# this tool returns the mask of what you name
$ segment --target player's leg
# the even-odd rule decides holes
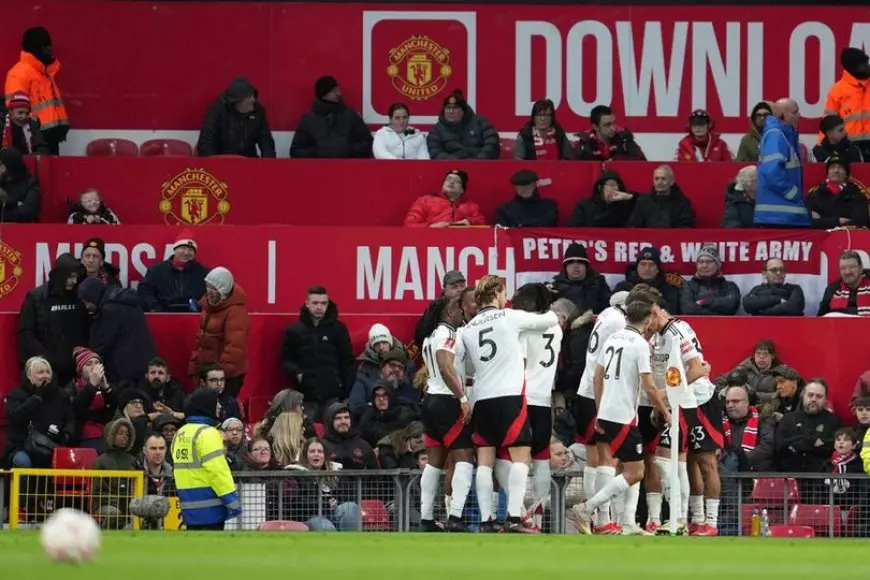
[[[495,527],[495,520],[493,506],[493,495],[494,491],[493,478],[493,468],[495,464],[496,456],[496,448],[491,446],[477,447],[477,471],[475,480],[477,497],[480,514],[481,524],[481,531],[498,531]]]
[[[584,445],[586,453],[586,465],[583,471],[583,479],[584,501],[591,499],[596,494],[596,483],[598,460],[597,446],[595,442],[594,432],[595,412],[595,401],[584,397],[578,397],[572,404],[576,427],[575,441]]]
[[[697,463],[704,486],[704,492],[705,524],[697,531],[698,535],[718,535],[718,519],[721,490],[721,483],[719,475],[717,454],[724,444],[721,422],[715,419],[723,414],[719,399],[711,397],[708,401],[699,406],[697,415],[699,426],[697,432],[698,436],[694,445],[697,450],[695,454]]]
[[[509,447],[511,463],[508,479],[507,496],[507,514],[506,531],[514,532],[521,531],[520,528],[525,529],[522,525],[523,505],[527,482],[530,470],[531,456],[531,447],[527,445]]]
[[[532,515],[535,529],[540,530],[543,523],[544,505],[550,494],[552,481],[550,466],[550,441],[552,437],[552,427],[553,423],[551,409],[547,407],[536,406],[529,408],[532,425],[533,444],[531,450],[533,474],[533,503],[529,510]]]
[[[654,533],[661,525],[662,497],[662,484],[658,469],[655,465],[656,451],[659,443],[660,427],[652,419],[653,411],[652,407],[638,407],[638,427],[641,433],[643,447],[644,475],[643,486],[645,490],[648,514],[648,519],[645,527],[646,531]]]
[[[451,455],[454,459],[454,469],[452,477],[452,490],[447,527],[447,531],[467,531],[462,521],[462,515],[473,480],[473,469],[474,451],[472,446],[461,445],[466,448],[452,450]]]
[[[434,516],[434,505],[443,470],[443,466],[446,455],[446,450],[432,441],[427,441],[428,462],[424,468],[420,479],[421,495],[421,530],[426,531],[443,531],[444,527],[440,522],[436,522]]]
[[[691,513],[691,518],[689,526],[689,531],[691,535],[705,522],[704,503],[704,482],[698,461],[699,459],[697,452],[691,452],[688,456],[687,466],[690,490],[689,505],[689,509]]]
[[[617,460],[612,456],[609,443],[601,442],[597,444],[598,464],[596,468],[595,490],[597,495],[603,491],[607,486],[616,476],[616,468],[618,464]],[[618,533],[618,526],[614,525],[610,511],[612,498],[608,497],[602,505],[598,506],[595,521],[595,533],[610,534]]]

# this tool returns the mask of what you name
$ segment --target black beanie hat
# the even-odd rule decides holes
[[[220,395],[217,390],[206,388],[199,388],[188,396],[183,405],[183,412],[187,418],[194,416],[204,417],[217,424],[218,420],[216,409],[217,403]]]
[[[323,76],[318,79],[315,84],[315,94],[317,99],[321,99],[334,89],[339,85],[338,81],[332,76]]]
[[[840,58],[842,67],[850,73],[856,68],[870,59],[870,57],[863,50],[852,47],[847,47],[842,50]]]
[[[512,185],[517,186],[524,186],[537,184],[538,178],[537,174],[533,170],[524,169],[518,171],[512,176],[511,181]]]
[[[46,28],[42,27],[34,27],[26,30],[24,33],[22,41],[22,48],[23,50],[32,54],[41,52],[44,47],[52,45],[52,40],[50,35]]]
[[[648,260],[653,261],[657,266],[661,266],[661,258],[660,249],[653,247],[645,247],[639,252],[637,256],[636,262],[638,265],[641,261]]]
[[[98,250],[103,260],[105,260],[106,255],[105,250],[105,243],[102,239],[94,237],[87,240],[84,245],[83,251],[89,248],[93,248]]]
[[[78,285],[78,297],[81,301],[95,304],[99,304],[106,290],[107,286],[100,278],[94,277],[87,277]]]
[[[445,179],[451,175],[455,175],[459,177],[462,183],[463,191],[467,188],[468,180],[468,175],[466,171],[455,169],[450,171],[445,175]]]
[[[573,243],[567,249],[562,263],[563,267],[569,262],[578,261],[589,264],[587,248],[581,244]]]
[[[827,115],[821,119],[819,127],[820,132],[825,133],[839,126],[844,124],[844,120],[838,115]]]
[[[826,173],[831,166],[836,164],[842,166],[845,171],[847,176],[850,176],[850,165],[848,159],[837,155],[832,155],[826,160],[825,165]]]

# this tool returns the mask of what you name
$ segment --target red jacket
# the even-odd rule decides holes
[[[727,145],[717,133],[710,133],[708,142],[706,148],[697,147],[694,137],[690,134],[685,137],[679,142],[676,154],[676,161],[718,162],[725,161],[732,161],[733,157]]]
[[[246,295],[242,287],[236,283],[227,299],[214,306],[209,303],[205,295],[200,301],[201,311],[199,328],[196,339],[196,345],[189,363],[188,376],[196,376],[203,365],[207,363],[219,363],[225,372],[227,378],[234,378],[248,373],[248,355],[247,350],[250,326],[246,302]]]
[[[404,221],[405,227],[427,227],[434,223],[443,222],[454,223],[467,219],[470,225],[487,225],[486,220],[476,203],[465,201],[461,198],[452,203],[443,193],[429,194],[417,198],[411,207]]]

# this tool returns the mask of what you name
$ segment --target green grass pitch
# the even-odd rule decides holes
[[[789,540],[762,538],[654,538],[456,534],[242,533],[119,532],[104,534],[102,551],[93,563],[77,566],[54,564],[43,554],[36,532],[0,532],[0,577],[12,579],[91,580],[161,580],[307,578],[319,580],[413,580],[420,578],[447,580],[514,578],[558,580],[571,578],[701,580],[755,578],[762,580],[833,580],[866,579],[870,568],[867,540]]]

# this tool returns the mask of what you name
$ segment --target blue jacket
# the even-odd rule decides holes
[[[764,126],[759,150],[758,181],[754,219],[756,225],[772,225],[798,227],[809,227],[811,223],[810,215],[803,201],[802,169],[800,160],[798,134],[795,128],[784,124],[778,119],[768,115]]]

